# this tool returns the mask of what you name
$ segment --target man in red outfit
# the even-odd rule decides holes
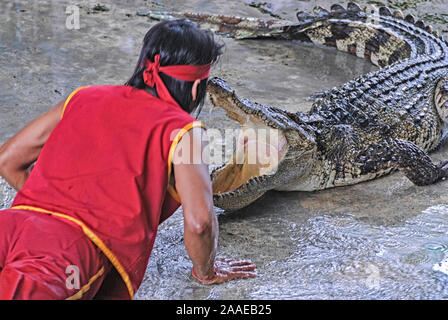
[[[0,148],[0,173],[18,192],[11,208],[0,212],[0,299],[86,299],[101,298],[130,299],[141,284],[159,225],[182,204],[184,217],[184,239],[186,250],[193,263],[192,276],[204,283],[221,283],[232,279],[255,276],[255,266],[251,261],[236,259],[216,259],[218,225],[213,206],[211,183],[205,158],[201,163],[187,162],[179,156],[178,150],[203,153],[205,147],[200,137],[204,130],[203,125],[190,115],[204,100],[210,68],[221,53],[221,46],[214,41],[212,34],[198,29],[194,24],[184,20],[157,23],[145,36],[139,61],[130,80],[124,86],[91,86],[78,89],[46,113],[30,123]],[[36,161],[33,170],[28,169]]]

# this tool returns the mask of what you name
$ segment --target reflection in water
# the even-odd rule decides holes
[[[306,218],[289,215],[283,217],[289,222],[284,226],[290,235],[296,236],[290,243],[293,252],[282,259],[272,262],[265,272],[270,275],[268,279],[264,279],[255,293],[251,293],[251,297],[275,298],[278,294],[285,298],[381,298],[434,298],[448,295],[448,280],[433,273],[432,265],[441,261],[445,255],[444,250],[432,250],[446,247],[448,243],[447,229],[448,225],[447,206],[433,206],[413,218],[400,223],[375,225],[365,221],[350,213],[338,214],[312,214]],[[373,270],[377,270],[380,284],[379,288],[370,288],[367,284]],[[275,238],[284,236],[278,234]],[[293,287],[287,285],[293,283]]]

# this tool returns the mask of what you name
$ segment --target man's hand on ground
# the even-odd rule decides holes
[[[214,263],[215,271],[215,275],[213,279],[205,280],[199,279],[195,274],[193,269],[192,274],[195,278],[203,283],[208,284],[217,284],[226,282],[235,279],[246,278],[250,277],[251,279],[257,275],[254,271],[256,267],[251,260],[247,260],[231,258],[217,258]]]

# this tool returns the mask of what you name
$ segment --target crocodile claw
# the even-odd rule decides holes
[[[441,170],[440,175],[440,180],[446,180],[448,177],[448,167],[444,167],[447,165],[448,165],[448,160],[446,160],[439,162],[436,166],[437,168]]]

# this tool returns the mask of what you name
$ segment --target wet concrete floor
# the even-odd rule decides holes
[[[271,192],[251,206],[236,212],[217,211],[220,227],[219,256],[251,258],[257,265],[258,277],[210,286],[200,284],[190,277],[191,264],[183,245],[183,225],[181,209],[161,225],[145,278],[135,299],[448,299],[448,275],[433,268],[448,256],[448,182],[422,187],[413,186],[400,172],[368,183],[316,192]],[[293,20],[296,10],[310,10],[318,4],[328,9],[332,1],[316,0],[304,1],[293,0],[263,1],[263,6],[271,15],[251,5],[249,1],[204,1],[198,0],[176,1],[101,1],[107,10],[94,10],[98,1],[34,1],[18,0],[0,2],[0,143],[4,142],[29,121],[63,99],[75,89],[83,85],[120,84],[125,82],[134,68],[144,34],[156,21],[136,15],[136,11],[188,11],[271,18],[272,14]],[[226,45],[226,52],[212,73],[227,80],[240,96],[293,111],[307,111],[311,105],[305,99],[314,92],[331,88],[359,75],[377,69],[367,62],[344,53],[293,42],[256,40],[240,41],[220,38]],[[402,8],[428,20],[438,29],[448,33],[448,0],[430,1],[394,1],[385,2],[395,8]],[[212,110],[208,101],[199,119],[210,128],[236,128],[236,124],[226,118],[222,110]],[[66,8],[75,4],[80,10],[80,29],[68,30]],[[0,208],[8,208],[14,196],[13,190],[1,179],[0,184]],[[448,158],[448,146],[431,155],[435,161]]]

